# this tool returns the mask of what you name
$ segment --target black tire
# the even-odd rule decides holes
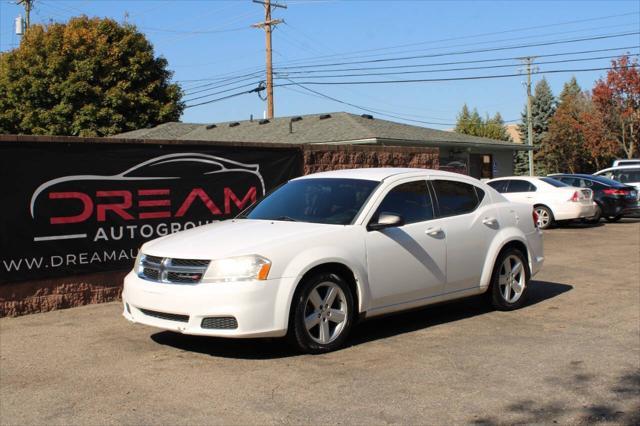
[[[538,227],[541,229],[547,229],[551,228],[554,224],[555,220],[552,211],[547,207],[543,205],[536,205],[534,208],[539,217]],[[545,214],[548,219],[548,221],[541,223]]]
[[[357,317],[354,297],[348,284],[340,275],[326,272],[311,276],[300,283],[292,301],[287,338],[296,349],[305,353],[316,354],[333,351],[341,347],[348,337]],[[322,343],[314,339],[311,333],[320,332],[314,328],[308,331],[304,321],[309,314],[310,295],[316,288],[318,293],[322,298],[322,290],[326,288],[326,282],[338,287],[342,292],[344,299],[341,303],[346,304],[346,313],[344,323],[336,337],[327,343]],[[328,316],[318,320],[327,322],[327,327],[335,327],[330,331],[330,335],[339,327]],[[335,306],[341,296],[339,293],[329,310]],[[318,315],[331,315],[326,310]],[[323,323],[319,322],[318,328]],[[321,312],[317,310],[313,312]]]
[[[506,311],[514,310],[520,308],[525,302],[528,291],[530,276],[530,272],[528,262],[525,255],[518,248],[507,248],[501,252],[496,261],[492,274],[490,287],[487,293],[488,298],[492,306],[497,310]],[[512,259],[515,257],[520,261],[523,267],[524,279],[524,287],[521,294],[517,300],[511,302],[505,299],[500,283],[500,276],[504,264],[507,259]]]
[[[599,223],[602,217],[602,210],[601,206],[597,203],[596,211],[595,215],[589,218],[586,218],[584,221],[589,224],[595,224]]]
[[[606,219],[608,222],[613,223],[619,221],[622,217],[622,215],[619,215],[615,216],[607,216]]]

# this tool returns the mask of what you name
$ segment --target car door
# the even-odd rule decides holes
[[[442,293],[445,281],[446,259],[446,245],[444,236],[434,223],[434,210],[433,203],[426,179],[416,179],[397,183],[382,196],[368,223],[376,219],[380,213],[390,213],[402,216],[406,224],[402,226],[367,232],[365,239],[372,310],[379,309],[422,299],[427,299]]]
[[[482,271],[490,244],[500,230],[500,223],[497,210],[490,199],[481,188],[461,180],[434,178],[431,182],[436,198],[436,211],[447,242],[447,260],[445,294],[469,289],[479,286]]]

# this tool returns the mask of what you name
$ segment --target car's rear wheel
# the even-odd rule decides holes
[[[491,287],[488,295],[494,308],[507,311],[519,308],[524,303],[528,287],[530,275],[528,264],[524,255],[521,251],[515,248],[508,248],[501,253],[496,262],[492,275]]]
[[[293,299],[288,336],[290,342],[298,349],[307,353],[323,353],[338,349],[345,341],[353,325],[355,317],[355,306],[353,294],[346,281],[338,275],[333,273],[321,273],[304,280],[300,285]]]
[[[622,217],[622,215],[619,215],[615,216],[608,216],[607,215],[606,220],[611,223],[619,221]]]
[[[601,218],[602,218],[602,209],[601,207],[598,203],[596,206],[596,210],[594,216],[585,219],[585,222],[591,224],[595,224],[599,223]]]
[[[548,229],[553,225],[554,221],[553,213],[551,211],[548,207],[542,205],[538,205],[534,208],[538,218],[538,228],[543,229]]]

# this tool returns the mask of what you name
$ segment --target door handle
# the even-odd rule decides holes
[[[496,225],[497,221],[495,218],[491,217],[485,217],[482,221],[482,223],[488,226],[492,226]]]
[[[430,236],[436,236],[442,233],[443,233],[443,229],[439,227],[429,227],[424,233]]]

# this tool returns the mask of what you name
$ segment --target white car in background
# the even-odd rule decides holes
[[[576,188],[549,177],[536,177],[514,176],[489,180],[487,184],[495,189],[511,201],[527,203],[533,206],[538,219],[538,226],[542,229],[547,229],[559,221],[589,218],[595,216],[597,206],[593,200],[593,191],[587,188]]]
[[[640,192],[640,165],[624,165],[607,168],[594,173],[595,176],[602,176],[617,181],[626,185],[633,186]]]
[[[537,273],[544,261],[541,232],[536,228],[532,206],[510,202],[490,187],[470,177],[441,171],[418,169],[373,168],[323,172],[291,180],[233,219],[176,233],[148,242],[142,246],[133,270],[125,278],[123,294],[123,316],[130,321],[187,334],[236,338],[285,336],[303,352],[318,353],[336,349],[344,343],[351,328],[359,320],[454,299],[485,293],[489,302],[499,310],[514,310],[524,303],[530,277]]]
[[[631,165],[636,166],[640,166],[640,159],[635,158],[637,159],[622,159],[614,160],[612,167],[625,166],[629,166]]]

